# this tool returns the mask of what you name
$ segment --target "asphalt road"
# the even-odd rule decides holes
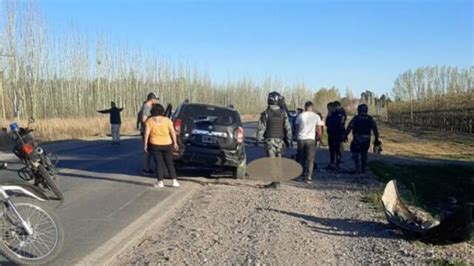
[[[140,137],[128,137],[122,141],[122,145],[111,145],[110,140],[98,140],[88,141],[78,140],[47,144],[44,148],[59,155],[60,185],[65,195],[65,200],[61,205],[56,201],[49,202],[55,209],[65,229],[65,244],[59,257],[54,261],[54,265],[68,265],[76,263],[100,247],[149,210],[172,195],[176,188],[166,187],[162,189],[154,189],[152,185],[155,181],[155,177],[145,177],[141,175],[142,165],[142,146]],[[247,146],[247,160],[251,161],[263,157],[265,153],[262,146],[255,146],[256,122],[244,123]],[[20,167],[19,161],[10,153],[0,152],[0,160],[9,162],[9,169],[0,171],[0,180],[18,179],[15,169]],[[328,156],[327,149],[317,151],[316,161],[321,168],[328,163]],[[177,173],[182,177],[203,176],[209,173],[194,170],[187,173]],[[350,162],[350,155],[347,151],[343,156],[345,161]],[[0,265],[8,264],[0,255]],[[288,156],[296,151],[290,150],[285,154]],[[180,190],[187,189],[181,186]]]
[[[141,177],[142,163],[142,147],[141,140],[137,137],[130,137],[123,140],[121,145],[111,145],[110,140],[101,140],[85,141],[79,140],[55,143],[44,145],[47,150],[58,155],[60,162],[58,166],[60,173],[60,186],[65,195],[65,201],[61,204],[55,201],[49,203],[54,207],[64,227],[66,233],[64,246],[60,255],[53,263],[57,265],[63,265],[76,263],[103,244],[159,202],[170,196],[175,188],[168,187],[160,190],[155,189],[151,186],[156,180],[152,177]],[[1,180],[13,179],[18,180],[16,171],[20,166],[19,162],[13,155],[2,153],[0,158],[9,162],[9,169],[1,171]],[[263,151],[248,144],[249,161],[263,155]],[[251,139],[255,137],[256,123],[246,123],[246,136]],[[0,264],[8,264],[5,260],[0,257]]]
[[[121,145],[111,145],[109,141],[73,141],[47,145],[48,150],[55,152],[59,155],[60,181],[60,185],[65,195],[65,201],[59,205],[55,202],[49,203],[54,206],[66,233],[64,246],[60,256],[55,260],[53,264],[62,265],[75,263],[94,250],[160,201],[166,198],[173,192],[173,188],[167,188],[159,190],[153,188],[154,177],[141,177],[142,161],[141,139],[137,138],[130,138],[123,141]],[[17,160],[12,159],[8,170],[1,171],[1,179],[17,178],[14,169],[19,167]]]

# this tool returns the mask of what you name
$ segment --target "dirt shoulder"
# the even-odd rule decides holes
[[[409,240],[400,235],[386,222],[382,212],[361,201],[368,191],[381,189],[381,184],[371,178],[357,179],[347,175],[341,175],[319,172],[315,184],[305,184],[297,182],[284,183],[279,189],[264,189],[257,186],[261,182],[228,180],[220,185],[218,180],[192,179],[205,184],[201,191],[197,193],[158,230],[144,238],[140,244],[122,254],[116,260],[122,264],[213,264],[217,265],[230,264],[312,265],[317,264],[401,264],[428,263],[440,258],[448,258],[452,261],[474,261],[473,248],[468,243],[446,246],[432,246]]]
[[[474,135],[462,134],[429,130],[416,129],[404,130],[388,124],[379,122],[380,133],[384,146],[384,154],[389,155],[421,158],[436,159],[459,160],[466,161],[474,161]]]

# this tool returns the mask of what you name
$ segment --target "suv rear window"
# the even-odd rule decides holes
[[[218,125],[228,126],[233,124],[239,121],[239,117],[237,112],[223,108],[213,106],[197,105],[188,105],[185,109],[184,115],[190,119],[195,121],[202,120],[210,120],[213,124]]]

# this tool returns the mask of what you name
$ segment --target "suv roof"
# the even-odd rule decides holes
[[[237,112],[237,110],[235,109],[224,106],[215,105],[211,104],[197,103],[195,103],[183,102],[182,105],[193,106],[197,106],[210,107],[214,108],[227,109],[227,110]]]

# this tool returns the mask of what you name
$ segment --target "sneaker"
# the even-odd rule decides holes
[[[156,188],[163,188],[164,186],[164,185],[163,181],[159,181],[155,183],[154,186]]]
[[[178,179],[173,179],[172,183],[172,187],[180,187],[180,185],[177,180]]]
[[[147,170],[143,169],[143,174],[146,175],[154,175],[154,171],[150,170]]]
[[[312,179],[305,179],[305,183],[310,184],[313,182]]]

